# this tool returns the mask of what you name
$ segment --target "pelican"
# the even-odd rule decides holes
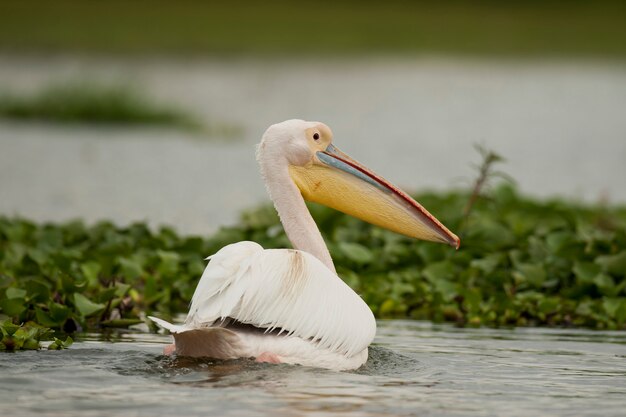
[[[296,364],[338,370],[353,370],[364,364],[368,357],[368,347],[375,337],[376,325],[374,315],[367,305],[336,273],[334,264],[320,232],[306,206],[305,200],[320,203],[373,224],[410,237],[445,243],[458,249],[460,239],[407,194],[347,155],[334,146],[332,130],[324,123],[299,120],[289,120],[269,126],[257,148],[257,158],[262,176],[286,233],[295,249],[264,249],[257,243],[245,241],[227,245],[212,256],[197,286],[184,325],[175,325],[158,318],[150,317],[158,326],[171,331],[175,344],[165,347],[164,352],[179,355],[220,359],[253,358],[260,362]]]

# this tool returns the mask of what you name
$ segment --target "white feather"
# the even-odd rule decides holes
[[[286,249],[266,250],[254,242],[240,242],[225,247],[215,254],[205,270],[193,296],[191,307],[184,325],[175,329],[159,324],[163,327],[175,332],[219,325],[223,319],[232,318],[243,323],[270,330],[279,328],[291,335],[296,336],[318,346],[350,357],[366,349],[375,336],[376,326],[372,312],[360,297],[316,258],[306,252]]]

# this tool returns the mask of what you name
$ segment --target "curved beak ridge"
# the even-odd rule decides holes
[[[416,201],[403,191],[350,157],[331,144],[323,151],[316,152],[316,160],[308,167],[290,167],[290,173],[305,199],[325,205],[368,222],[410,237],[449,244],[458,249],[461,240]]]

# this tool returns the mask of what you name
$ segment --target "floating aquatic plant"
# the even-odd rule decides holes
[[[0,351],[34,350],[41,349],[41,341],[53,339],[52,343],[49,344],[47,348],[50,350],[59,350],[67,348],[73,343],[72,338],[68,336],[64,341],[52,336],[52,330],[32,322],[21,325],[14,324],[9,320],[0,323],[0,334],[2,337],[0,340]]]
[[[211,136],[232,137],[240,135],[242,129],[237,126],[226,123],[213,123],[206,125],[199,121],[197,117],[170,105],[155,104],[136,89],[121,85],[108,85],[89,82],[55,83],[31,95],[4,92],[0,94],[0,117],[7,119],[50,122],[69,124],[144,125],[179,128],[193,133],[206,134]]]
[[[593,205],[557,200],[540,201],[521,196],[510,182],[491,188],[486,197],[485,186],[493,176],[493,165],[502,159],[492,152],[484,151],[478,177],[471,190],[442,193],[421,193],[415,198],[453,230],[461,230],[462,244],[458,251],[445,246],[407,238],[370,225],[322,206],[310,204],[309,208],[326,239],[340,276],[362,296],[379,318],[408,318],[455,322],[460,325],[514,326],[539,325],[626,329],[626,206]],[[238,226],[223,228],[210,237],[180,236],[168,227],[153,231],[141,222],[123,228],[104,221],[88,227],[80,221],[59,224],[37,224],[24,219],[0,217],[0,315],[16,324],[32,321],[49,328],[70,332],[107,327],[125,327],[142,322],[145,314],[157,311],[161,317],[185,312],[205,264],[204,258],[227,244],[243,240],[254,240],[266,248],[288,247],[289,243],[273,207],[267,205],[244,213]]]

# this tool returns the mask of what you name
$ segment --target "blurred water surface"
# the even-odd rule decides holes
[[[169,342],[169,336],[132,333],[111,336],[87,335],[68,350],[8,353],[0,354],[0,409],[3,415],[32,416],[167,416],[175,415],[204,416],[471,416],[620,416],[626,406],[626,333],[552,329],[461,329],[450,326],[408,321],[380,321],[377,338],[365,366],[354,372],[335,372],[297,366],[259,364],[246,360],[215,362],[185,358],[171,358],[160,355],[162,345]]]
[[[240,210],[267,200],[254,157],[254,147],[269,124],[291,118],[325,121],[334,129],[336,146],[407,190],[466,187],[474,175],[471,164],[479,159],[472,145],[481,143],[504,155],[509,161],[501,168],[516,179],[522,191],[542,197],[558,195],[576,199],[626,202],[626,136],[626,65],[619,62],[492,60],[413,58],[275,60],[133,59],[57,57],[53,58],[0,56],[0,89],[29,93],[59,81],[73,80],[128,85],[159,101],[176,105],[206,120],[236,124],[245,129],[241,139],[202,138],[174,130],[87,126],[74,126],[0,121],[0,214],[17,214],[38,220],[65,220],[79,217],[91,222],[108,218],[122,224],[138,220],[171,225],[186,233],[206,233],[223,224],[235,222]]]

